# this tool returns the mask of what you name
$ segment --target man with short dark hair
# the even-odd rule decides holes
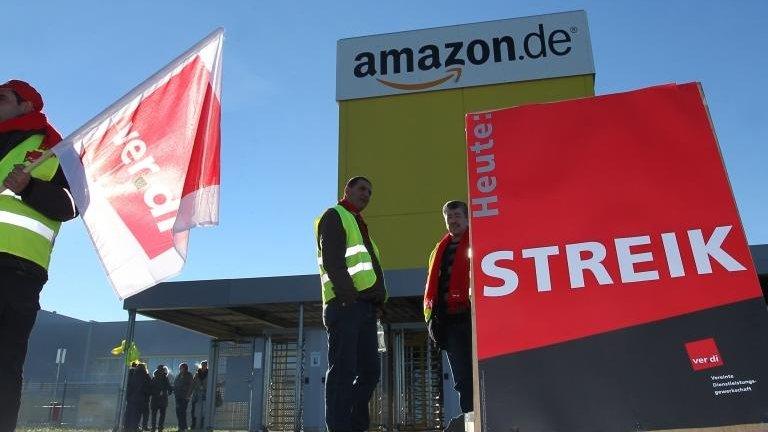
[[[440,349],[445,350],[447,355],[453,377],[455,390],[459,393],[462,414],[452,420],[445,431],[464,431],[464,414],[473,411],[472,343],[471,311],[469,293],[469,253],[468,212],[467,204],[461,201],[449,201],[443,207],[443,216],[448,233],[438,243],[429,258],[428,276],[424,296],[424,313],[430,337]]]
[[[323,319],[328,335],[328,368],[325,386],[325,414],[326,424],[330,432],[350,432],[367,431],[370,425],[368,403],[378,382],[380,373],[376,319],[386,300],[387,294],[378,249],[370,237],[367,226],[360,213],[369,203],[372,193],[372,183],[364,177],[354,177],[347,182],[342,200],[335,206],[330,208],[316,221],[317,253],[322,289]]]
[[[0,432],[9,432],[15,430],[20,401],[23,368],[29,337],[39,309],[39,295],[48,277],[48,268],[55,239],[62,222],[72,219],[77,214],[66,179],[55,156],[47,159],[29,172],[25,172],[25,167],[40,157],[46,151],[62,139],[42,113],[43,101],[39,93],[27,82],[12,80],[0,85],[0,198],[0,310],[0,404]]]
[[[139,405],[138,409],[139,413],[139,421],[140,429],[147,432],[149,429],[150,402],[151,394],[151,381],[152,377],[150,375],[146,364],[142,364],[143,368],[139,369],[146,378],[145,386],[145,390],[143,394],[143,399]]]
[[[191,428],[195,429],[199,426],[203,425],[205,418],[205,402],[207,398],[207,387],[208,361],[204,359],[194,375],[192,386],[191,409],[190,408],[191,422]],[[200,418],[200,422],[198,425],[198,415]],[[198,407],[198,401],[199,403],[199,410]]]
[[[139,362],[129,373],[126,389],[125,427],[126,431],[134,432],[138,430],[142,430],[141,424],[144,416],[144,407],[149,396],[150,391],[151,379],[147,370],[145,363]]]
[[[192,388],[193,377],[189,370],[188,363],[181,363],[179,366],[179,372],[174,380],[173,387],[173,392],[175,396],[176,409],[176,413],[178,421],[178,430],[183,431],[187,430],[187,415],[186,411],[188,406]]]
[[[163,364],[159,364],[154,372],[151,382],[151,431],[154,432],[158,431],[163,432],[165,422],[166,410],[168,403],[168,397],[172,390],[168,377],[167,369]],[[159,424],[158,421],[158,412],[159,414]]]

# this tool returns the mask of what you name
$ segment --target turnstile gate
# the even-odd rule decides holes
[[[268,431],[298,431],[303,429],[301,411],[301,404],[297,404],[297,385],[300,391],[303,391],[303,385],[300,385],[303,373],[303,352],[300,351],[296,340],[284,340],[268,338],[266,342],[266,351],[269,357],[265,363],[268,369],[265,374],[268,378],[265,382],[265,425]],[[301,368],[297,368],[297,361],[301,362]]]
[[[442,360],[440,352],[429,343],[425,331],[421,329],[402,329],[393,331],[392,338],[393,384],[394,388],[392,404],[394,409],[394,430],[405,431],[441,430],[443,425]]]

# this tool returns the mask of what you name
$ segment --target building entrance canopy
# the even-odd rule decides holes
[[[303,325],[309,327],[322,327],[322,308],[319,275],[314,274],[272,277],[166,282],[159,284],[125,300],[124,309],[133,310],[142,315],[167,322],[223,340],[239,340],[283,330],[294,330],[300,326],[299,305],[303,305]],[[425,269],[385,270],[385,277],[389,293],[386,321],[390,323],[410,323],[423,321],[422,299],[426,273]]]

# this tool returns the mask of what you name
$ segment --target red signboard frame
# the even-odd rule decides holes
[[[550,351],[601,342],[600,334],[613,338],[620,330],[643,331],[658,322],[681,332],[673,358],[691,372],[685,343],[695,342],[696,324],[680,324],[682,317],[746,302],[762,302],[762,294],[700,86],[693,84],[659,86],[626,93],[470,114],[466,116],[467,150],[477,360],[480,364],[480,389],[483,398],[495,397],[483,389],[483,363],[517,362]],[[607,360],[588,348],[585,352],[598,363]],[[724,361],[740,354],[723,352]],[[759,325],[765,326],[764,303]],[[494,384],[505,377],[493,375]],[[631,336],[621,341],[632,345]],[[561,358],[563,362],[584,360]]]

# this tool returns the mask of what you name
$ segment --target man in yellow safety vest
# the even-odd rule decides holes
[[[0,178],[4,182],[0,186],[0,366],[0,432],[9,432],[15,430],[20,400],[22,373],[29,337],[39,309],[39,294],[48,277],[47,271],[54,242],[62,221],[74,218],[77,214],[67,182],[56,158],[51,157],[29,172],[25,172],[24,167],[38,158],[47,149],[58,143],[61,139],[42,113],[43,101],[39,93],[27,82],[12,80],[0,85]]]
[[[325,415],[328,431],[335,432],[368,431],[370,422],[368,404],[371,396],[379,380],[380,370],[376,319],[387,297],[383,274],[380,263],[378,249],[370,237],[367,226],[360,213],[367,205],[372,194],[372,183],[364,177],[354,177],[347,182],[342,200],[335,206],[327,210],[316,223],[317,253],[322,288],[323,318],[328,335],[328,367],[325,386]]]

